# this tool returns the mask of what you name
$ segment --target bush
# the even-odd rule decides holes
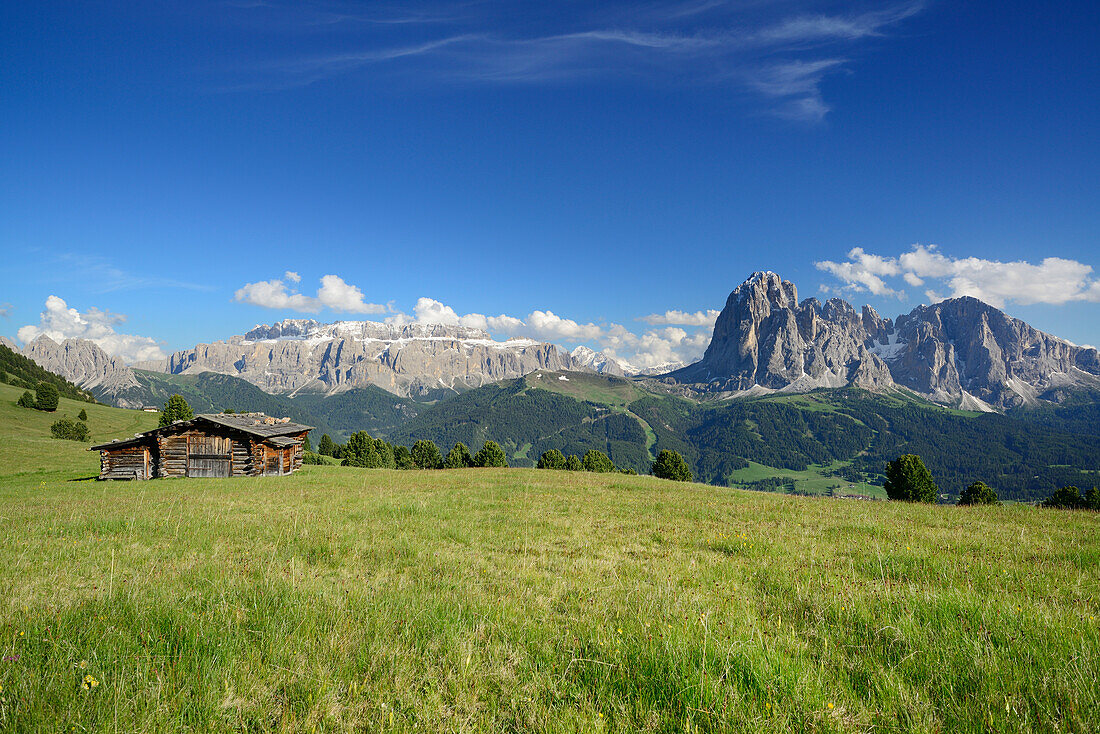
[[[597,473],[607,473],[615,471],[614,465],[610,458],[603,452],[598,450],[589,450],[585,454],[582,460],[582,465],[585,471]]]
[[[81,421],[87,421],[88,417],[85,409],[81,409],[81,410],[77,417]]]
[[[1049,497],[1041,503],[1041,506],[1048,508],[1067,509],[1084,509],[1086,506],[1085,498],[1081,495],[1080,490],[1074,486],[1066,486],[1057,490]]]
[[[888,463],[885,470],[886,478],[884,486],[890,499],[894,500],[935,503],[937,499],[938,489],[929,471],[919,456],[912,454],[906,454]]]
[[[473,458],[465,444],[460,442],[455,444],[449,452],[444,462],[444,468],[452,469],[472,467],[475,464]]]
[[[36,388],[36,393],[35,408],[42,411],[51,412],[56,411],[59,401],[59,392],[56,386],[47,382],[39,382]]]
[[[482,449],[478,451],[474,458],[474,465],[478,467],[508,467],[506,456],[500,445],[495,442],[496,441],[486,441]]]
[[[36,407],[35,396],[29,390],[24,392],[17,402],[19,406],[26,408],[34,409]]]
[[[325,465],[326,463],[320,454],[309,451],[304,451],[302,461],[303,465]]]
[[[961,494],[958,503],[960,505],[997,505],[1001,504],[995,491],[983,482],[977,481],[969,485]]]
[[[51,433],[54,438],[85,442],[89,440],[89,429],[85,423],[65,417],[51,424]]]
[[[170,425],[176,421],[183,420],[189,420],[194,417],[194,413],[191,407],[180,394],[174,394],[166,401],[159,420],[159,426],[162,427]]]
[[[583,466],[581,460],[575,455],[570,455],[566,460],[563,468],[568,471],[583,471]]]
[[[562,452],[557,449],[551,449],[542,453],[537,465],[537,469],[551,469],[560,470],[565,468],[566,459]]]
[[[435,469],[442,468],[443,462],[443,458],[436,444],[430,440],[417,440],[413,446],[410,453],[413,461],[416,467],[422,469]]]
[[[692,473],[680,453],[666,449],[661,451],[651,468],[651,474],[655,477],[677,481],[691,481],[693,477]]]
[[[1086,509],[1094,511],[1100,512],[1100,490],[1094,486],[1085,493],[1085,501]]]

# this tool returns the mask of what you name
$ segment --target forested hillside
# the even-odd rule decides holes
[[[490,438],[501,443],[512,466],[533,466],[543,451],[557,449],[567,456],[571,454],[583,455],[588,449],[598,449],[608,454],[618,467],[647,472],[652,459],[647,449],[647,435],[644,427],[635,416],[615,410],[607,404],[581,400],[530,384],[528,377],[475,389],[426,409],[392,434],[392,441],[409,444],[418,439],[429,439],[445,449],[458,442],[477,447]]]
[[[4,344],[0,344],[0,382],[27,389],[33,390],[39,382],[47,382],[57,387],[61,396],[84,402],[95,402],[94,396],[89,392],[80,388],[57,374],[44,369],[27,357],[14,351]]]

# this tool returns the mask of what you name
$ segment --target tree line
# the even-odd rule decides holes
[[[890,500],[935,503],[939,500],[939,491],[936,483],[920,456],[913,454],[905,454],[886,464],[884,486]],[[1063,509],[1079,509],[1100,511],[1100,491],[1096,486],[1083,493],[1075,486],[1062,486],[1040,503],[1041,507]],[[980,480],[970,483],[961,494],[957,505],[997,505],[1002,504],[995,490]]]

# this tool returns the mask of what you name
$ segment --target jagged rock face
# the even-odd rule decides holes
[[[485,331],[464,327],[433,324],[392,325],[369,322],[343,322],[324,324],[309,320],[288,320],[269,326],[259,326],[242,336],[177,352],[168,358],[164,371],[175,374],[214,372],[238,376],[271,393],[287,393],[304,389],[331,392],[372,384],[402,396],[425,394],[441,389],[463,389],[522,376],[538,369],[557,370],[579,369],[569,354],[549,344],[519,338],[497,343]]]
[[[59,345],[47,336],[39,336],[22,350],[23,354],[45,369],[61,376],[80,387],[91,390],[95,388],[97,392],[115,393],[139,385],[131,369],[119,360],[111,357],[92,341],[80,339],[66,339]],[[120,407],[142,407],[138,405],[123,405]]]
[[[1033,403],[1048,391],[1069,387],[1100,387],[1100,354],[1095,349],[1079,347],[1040,331],[972,297],[963,297],[916,309],[897,320],[897,342],[903,346],[889,362],[896,382],[941,402],[953,402],[962,397],[971,396],[990,406],[1001,409]]]
[[[701,389],[734,393],[758,389],[795,391],[852,385],[873,389],[903,386],[936,402],[984,410],[1002,410],[1046,398],[1062,399],[1067,388],[1100,389],[1100,351],[1079,347],[1042,332],[972,297],[951,299],[932,306],[921,306],[892,323],[865,305],[860,313],[842,299],[830,299],[823,306],[813,297],[798,304],[795,286],[772,273],[756,273],[732,293],[717,321],[712,342],[702,361],[668,375],[668,382],[707,384]]]
[[[823,306],[813,297],[799,304],[795,285],[770,272],[756,273],[734,290],[716,322],[712,340],[703,360],[669,375],[675,381],[709,383],[713,389],[736,392],[755,388],[808,390],[813,388],[855,385],[872,389],[891,386],[893,382],[885,362],[871,350],[875,335],[886,335],[892,332],[892,325],[867,308],[859,315],[847,302],[832,298]]]

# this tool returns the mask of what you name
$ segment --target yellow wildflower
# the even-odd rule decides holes
[[[832,710],[834,708],[834,704],[831,702],[830,701],[827,705],[828,709]]]
[[[89,674],[84,676],[82,680],[81,687],[85,690],[89,690],[99,685],[99,681]]]

